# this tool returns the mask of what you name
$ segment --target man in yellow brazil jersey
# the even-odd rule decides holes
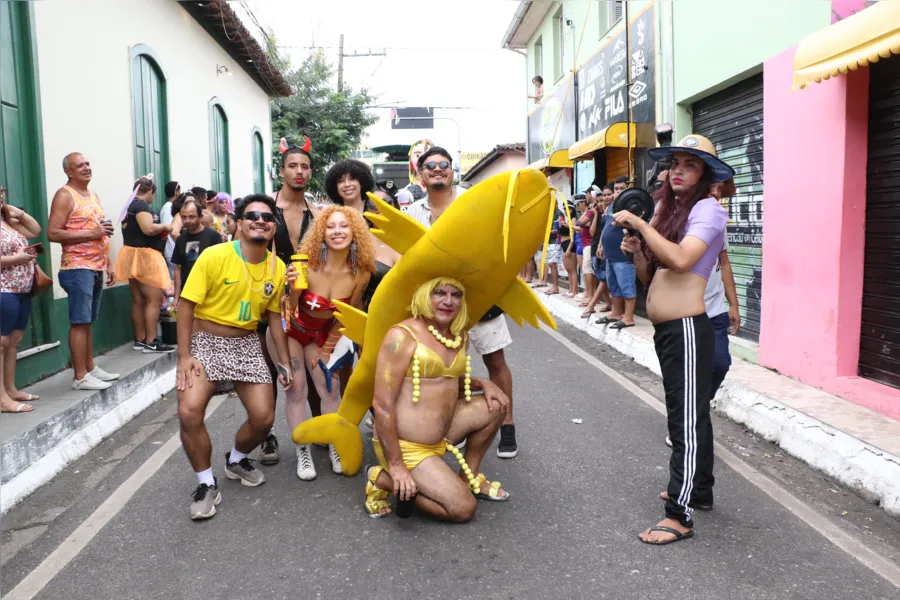
[[[256,330],[261,316],[265,315],[271,323],[281,323],[280,300],[287,276],[285,264],[266,249],[275,234],[275,201],[264,194],[245,197],[235,212],[240,240],[211,247],[199,256],[182,291],[177,313],[178,349],[177,383],[181,439],[186,453],[199,481],[190,509],[191,518],[197,520],[213,517],[222,498],[211,468],[211,442],[203,419],[211,396],[235,389],[248,414],[248,419],[238,430],[232,450],[225,455],[225,476],[253,488],[266,482],[264,475],[253,466],[247,455],[264,441],[273,423],[275,402],[271,379]],[[290,361],[284,328],[271,327],[280,381],[285,390],[290,388],[289,369],[284,368]]]

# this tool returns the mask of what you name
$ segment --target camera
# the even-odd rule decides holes
[[[671,158],[657,160],[648,184],[648,191],[652,193],[659,189],[663,185],[658,176],[663,171],[667,171],[671,166]],[[671,124],[665,123],[657,125],[654,129],[659,147],[668,147],[672,145],[673,136],[674,132]]]

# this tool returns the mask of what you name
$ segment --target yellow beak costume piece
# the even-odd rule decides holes
[[[358,425],[372,404],[377,356],[382,342],[390,328],[410,317],[409,307],[414,293],[422,284],[436,277],[451,277],[465,285],[470,328],[495,304],[521,326],[526,322],[538,329],[540,320],[556,329],[555,321],[533,291],[517,274],[547,240],[557,198],[539,170],[527,169],[496,175],[460,194],[429,230],[412,218],[369,194],[381,214],[365,213],[377,228],[371,232],[403,256],[380,283],[370,303],[368,314],[335,300],[338,311],[335,315],[344,327],[340,331],[362,347],[362,355],[350,378],[338,412],[307,420],[293,431],[292,438],[296,444],[333,444],[341,459],[344,474],[350,476],[358,473],[362,460],[362,442]]]

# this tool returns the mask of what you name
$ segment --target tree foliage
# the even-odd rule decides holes
[[[320,51],[311,53],[298,68],[290,68],[289,62],[276,51],[273,43],[269,49],[273,63],[282,67],[286,79],[294,90],[294,94],[286,98],[276,98],[271,101],[271,110],[273,153],[273,165],[280,166],[281,154],[278,148],[279,140],[284,136],[290,145],[303,145],[303,136],[309,137],[312,143],[313,176],[308,189],[314,193],[324,193],[324,174],[327,167],[339,159],[348,157],[358,148],[365,130],[378,119],[367,112],[365,107],[372,104],[373,98],[366,89],[355,91],[345,84],[343,91],[339,92],[332,86],[333,68]]]

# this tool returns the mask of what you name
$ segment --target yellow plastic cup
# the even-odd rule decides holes
[[[297,255],[292,255],[292,263],[298,271],[298,277],[294,283],[294,290],[306,290],[308,287],[308,255],[304,254],[299,254]]]

